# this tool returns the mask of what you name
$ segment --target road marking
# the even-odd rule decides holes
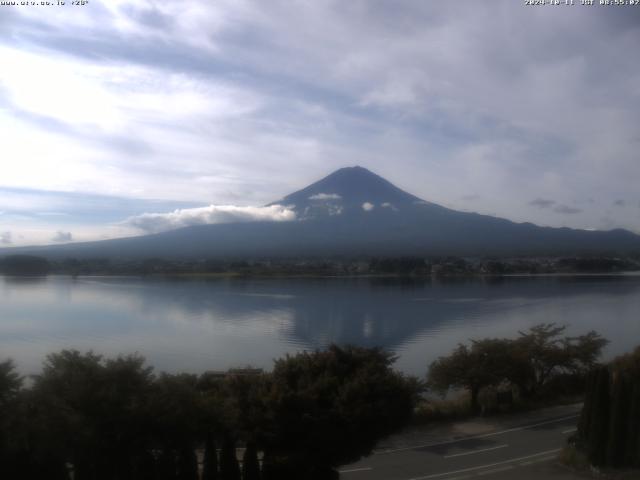
[[[511,463],[516,463],[527,459],[559,452],[562,449],[554,449],[526,456],[511,459],[503,461],[485,465],[467,468],[459,470],[434,474],[429,475],[420,477],[414,477],[409,480],[424,480],[462,473],[494,467],[501,465],[505,465]]]
[[[501,431],[455,439],[437,443],[426,444],[407,447],[403,447],[395,449],[391,449],[374,452],[374,455],[380,455],[393,453],[421,448],[427,448],[461,442],[469,440],[484,438],[527,429],[549,424],[556,423],[571,419],[577,418],[581,415],[577,414],[556,419],[540,422],[533,424],[507,429]]]
[[[505,466],[507,467],[502,467],[485,471],[477,473],[479,474],[477,475],[486,475],[490,474],[497,473],[513,469],[515,467],[511,466]]]
[[[478,450],[475,450],[467,452],[450,455],[444,456],[442,457],[446,459],[448,458],[452,458],[480,453],[494,450],[504,448],[509,446],[505,444],[501,445]]]
[[[544,457],[537,459],[532,460],[527,462],[523,462],[518,465],[525,466],[548,461],[553,460],[557,457],[555,456],[546,456],[548,457]]]
[[[372,469],[372,467],[364,467],[360,468],[357,468],[345,470],[339,470],[339,473],[343,474],[346,473],[352,473],[364,471],[371,471]]]
[[[572,433],[577,431],[577,428],[570,428],[572,429],[568,429],[561,432],[563,434],[567,434]]]

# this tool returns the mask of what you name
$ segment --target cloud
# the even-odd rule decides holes
[[[537,208],[545,209],[549,208],[556,204],[557,203],[553,200],[538,198],[528,203],[530,204],[528,205],[539,207]]]
[[[0,20],[0,65],[12,65],[0,71],[0,130],[13,132],[3,143],[3,154],[12,160],[3,165],[2,186],[190,202],[197,204],[266,204],[346,164],[361,163],[412,193],[436,203],[451,205],[468,192],[478,192],[472,208],[516,220],[578,227],[593,226],[616,198],[634,198],[639,181],[637,115],[640,110],[640,63],[630,62],[628,50],[610,45],[636,45],[640,40],[639,9],[574,8],[529,10],[510,0],[496,1],[491,10],[476,2],[409,2],[328,0],[320,2],[201,0],[162,2],[151,0],[96,1],[71,13],[63,8],[6,8]],[[557,218],[551,205],[530,208],[527,201],[539,195],[560,200],[585,198],[598,190],[598,205],[570,218]],[[638,213],[621,208],[615,213],[618,226],[639,229]],[[605,86],[614,71],[617,80],[615,89]],[[184,205],[142,211],[168,211]]]
[[[309,200],[340,200],[342,197],[338,194],[330,193],[317,193],[319,194],[310,195]]]
[[[13,244],[12,243],[12,234],[9,230],[4,232],[0,233],[0,244],[7,245]]]
[[[460,198],[465,201],[472,201],[477,200],[481,198],[480,195],[476,194],[468,194],[470,195],[465,195]]]
[[[180,209],[167,213],[147,213],[126,219],[124,225],[136,228],[147,233],[156,233],[195,225],[263,221],[291,221],[296,219],[296,214],[292,209],[279,205],[273,205],[262,207],[223,205],[212,205],[205,207],[186,209]]]
[[[58,243],[71,242],[73,239],[72,233],[68,232],[58,231],[51,239],[51,241]]]
[[[554,208],[554,212],[562,214],[577,214],[582,212],[583,210],[581,209],[568,206],[564,205],[558,205],[558,206]]]
[[[625,200],[621,199],[617,199],[613,202],[613,206],[620,207],[624,207],[626,204]]]
[[[362,205],[362,209],[367,212],[371,211],[375,208],[374,204],[373,204],[369,202],[364,202]]]

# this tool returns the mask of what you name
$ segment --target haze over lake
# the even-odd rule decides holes
[[[517,332],[544,321],[568,324],[568,334],[582,334],[594,328],[612,342],[605,350],[606,358],[633,349],[640,337],[640,276],[636,275],[600,276],[498,277],[432,280],[358,279],[177,279],[118,277],[79,277],[53,276],[36,279],[0,277],[0,358],[13,357],[21,373],[37,373],[46,354],[65,348],[94,351],[108,355],[139,352],[158,370],[198,372],[250,365],[270,369],[273,359],[290,352],[323,347],[332,342],[385,347],[400,355],[396,366],[407,373],[424,375],[429,362],[470,338],[517,336]]]

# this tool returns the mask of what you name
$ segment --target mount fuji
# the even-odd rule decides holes
[[[351,256],[435,256],[450,255],[481,256],[609,254],[640,252],[640,236],[626,230],[592,231],[564,228],[541,227],[530,223],[518,223],[490,216],[453,210],[423,200],[398,188],[386,180],[362,167],[351,167],[338,170],[318,181],[271,204],[280,205],[296,212],[292,221],[251,221],[195,225],[152,235],[64,245],[0,250],[0,254],[27,253],[54,258],[108,258],[135,259],[157,257],[170,259],[183,258],[273,258]]]

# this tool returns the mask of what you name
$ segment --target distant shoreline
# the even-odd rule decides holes
[[[37,275],[14,275],[0,273],[1,278],[32,279],[54,277],[89,278],[95,277],[100,278],[129,278],[180,279],[333,279],[361,279],[420,280],[459,279],[506,278],[549,278],[602,277],[640,277],[640,270],[637,271],[615,272],[573,272],[539,273],[494,274],[472,273],[466,274],[418,275],[392,274],[356,274],[334,275],[302,274],[282,274],[278,273],[268,274],[254,274],[234,272],[202,273],[152,273],[148,274],[128,273],[111,274],[107,273],[91,273],[75,274],[59,272]]]
[[[73,258],[58,260],[29,255],[12,255],[0,259],[0,272],[8,275],[27,276],[50,274],[65,274],[73,276],[92,275],[161,276],[213,278],[247,277],[266,278],[421,278],[459,278],[474,277],[497,278],[511,276],[622,275],[640,271],[640,257],[591,256],[547,257],[413,257],[409,256],[387,257],[296,258],[230,259],[170,259],[154,258],[132,259],[79,259]]]

